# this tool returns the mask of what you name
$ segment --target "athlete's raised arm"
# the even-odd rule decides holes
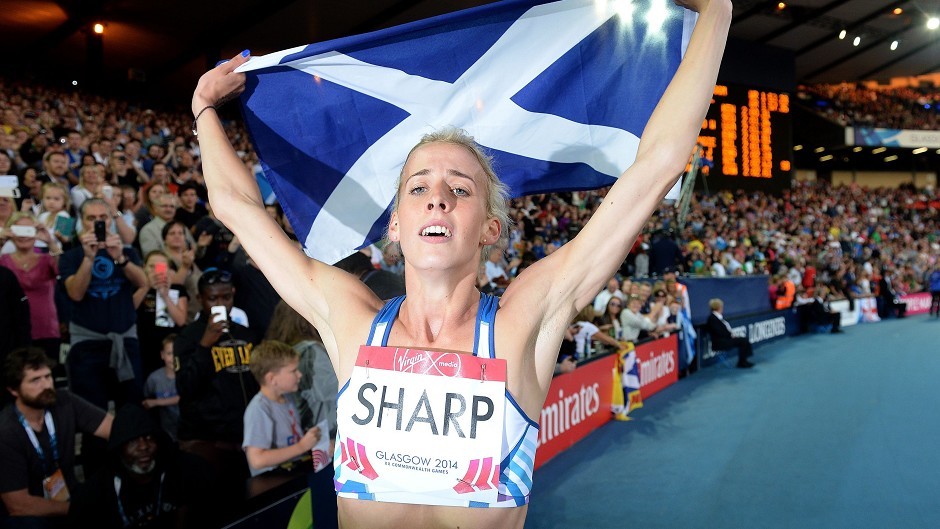
[[[689,158],[712,95],[731,20],[732,5],[730,0],[681,0],[676,3],[698,12],[699,16],[686,53],[676,73],[656,107],[641,137],[635,162],[614,184],[600,207],[576,237],[553,254],[530,267],[510,286],[503,298],[503,306],[514,304],[518,296],[519,306],[541,307],[534,315],[537,332],[553,334],[582,308],[588,304],[619,267],[646,221],[682,172]],[[557,352],[555,340],[548,340],[545,347],[536,346],[538,374],[551,373]]]
[[[217,218],[235,234],[277,292],[286,302],[316,326],[332,358],[336,351],[336,337],[353,330],[345,327],[357,321],[369,321],[382,303],[358,279],[343,271],[308,257],[288,238],[277,224],[264,210],[264,205],[257,183],[230,143],[214,107],[244,91],[245,75],[233,71],[249,59],[247,51],[205,73],[200,79],[193,95],[192,106],[197,128],[204,173],[211,206]]]

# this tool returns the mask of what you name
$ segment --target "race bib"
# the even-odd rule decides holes
[[[356,364],[340,401],[338,424],[342,437],[336,450],[338,474],[349,476],[380,500],[395,501],[398,493],[429,494],[447,504],[451,502],[497,502],[505,405],[506,360],[479,358],[472,355],[390,347],[361,346]]]
[[[43,480],[44,498],[67,503],[70,499],[70,495],[63,475],[61,469],[57,469],[53,474]]]

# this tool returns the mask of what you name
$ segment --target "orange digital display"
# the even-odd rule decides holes
[[[791,165],[790,112],[789,95],[784,93],[732,86],[717,85],[713,93],[713,98],[698,140],[704,148],[704,155],[713,165],[711,174],[732,178],[772,179],[778,176],[789,176]]]

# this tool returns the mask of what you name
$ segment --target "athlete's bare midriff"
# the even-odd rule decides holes
[[[339,526],[343,529],[356,529],[393,528],[406,527],[416,529],[436,529],[440,528],[461,529],[473,528],[490,529],[510,529],[523,528],[528,506],[501,508],[479,508],[434,506],[377,502],[338,497]]]

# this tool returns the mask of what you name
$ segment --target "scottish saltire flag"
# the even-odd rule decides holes
[[[642,397],[640,391],[641,382],[639,375],[639,364],[633,343],[628,341],[618,352],[617,370],[614,374],[614,394],[611,408],[614,420],[626,421],[631,419],[627,415],[634,409],[642,407]]]
[[[258,167],[254,171],[254,175],[262,198],[265,205],[269,205],[273,204],[278,200],[272,186],[267,180],[262,169]]]
[[[687,366],[691,364],[695,354],[694,344],[697,337],[697,333],[685,308],[681,308],[677,316],[677,319],[679,323],[680,331],[679,337],[680,349],[684,351],[685,355],[685,365]]]
[[[383,236],[399,173],[409,149],[426,133],[451,125],[465,129],[494,156],[496,171],[509,186],[513,196],[609,186],[634,161],[639,135],[682,58],[696,15],[674,6],[670,0],[564,0],[546,3],[526,0],[500,2],[368,34],[304,46],[253,58],[239,69],[249,77],[242,99],[244,117],[263,169],[308,255],[330,264]]]

